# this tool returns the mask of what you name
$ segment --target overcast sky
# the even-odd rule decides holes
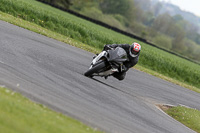
[[[191,12],[199,16],[200,16],[200,0],[160,0],[162,1],[166,1],[164,2],[169,1],[173,4],[176,5],[177,5],[183,10]]]

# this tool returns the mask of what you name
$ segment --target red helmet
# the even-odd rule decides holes
[[[130,55],[133,57],[137,57],[140,53],[141,49],[141,45],[137,43],[134,42],[130,47],[129,52],[130,50]]]

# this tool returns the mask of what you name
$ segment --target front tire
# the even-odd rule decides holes
[[[103,61],[99,63],[90,69],[88,71],[83,74],[88,77],[93,77],[93,74],[98,72],[98,71],[103,69],[106,65],[104,61]]]

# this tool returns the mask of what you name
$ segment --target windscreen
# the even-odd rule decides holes
[[[109,52],[109,61],[122,62],[126,61],[127,60],[127,56],[126,52],[123,48],[119,47],[115,48],[117,49],[111,50]]]

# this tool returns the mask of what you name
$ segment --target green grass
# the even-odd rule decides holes
[[[110,30],[94,24],[87,21],[74,16],[67,13],[38,2],[34,0],[0,0],[0,11],[11,14],[16,17],[21,18],[28,21],[36,24],[40,26],[63,35],[67,37],[77,41],[95,48],[96,50],[102,49],[105,44],[120,43],[131,43],[135,41],[139,42],[139,41],[117,33]],[[170,54],[150,46],[144,43],[140,42],[142,47],[142,50],[139,62],[139,65],[148,69],[150,69],[181,82],[200,88],[200,65],[191,62]]]
[[[0,87],[0,132],[5,133],[95,133],[101,132],[96,129],[93,129],[78,121],[59,113],[52,111],[44,106],[43,105],[34,103],[26,98],[25,98],[19,94],[4,88]]]
[[[173,107],[167,110],[166,109],[166,113],[167,113],[175,119],[182,123],[193,130],[199,133],[200,133],[200,111],[195,109],[188,108],[180,106],[176,107]]]

